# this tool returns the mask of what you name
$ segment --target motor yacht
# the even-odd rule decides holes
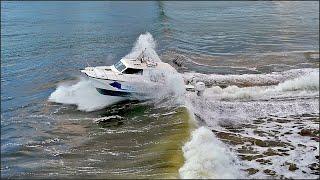
[[[141,96],[145,96],[155,92],[159,91],[161,86],[166,86],[166,77],[171,73],[175,73],[177,72],[172,66],[167,63],[161,62],[156,62],[151,58],[145,55],[145,50],[136,58],[132,59],[124,57],[119,61],[113,65],[109,66],[86,67],[85,69],[81,70],[81,72],[88,76],[91,81],[93,85],[99,93],[103,95],[128,97],[137,95]]]

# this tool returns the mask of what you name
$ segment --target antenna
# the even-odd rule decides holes
[[[87,60],[88,59],[85,59],[88,66],[90,67],[90,65]]]
[[[142,50],[141,54],[138,56],[136,60],[139,60],[140,59],[142,64],[144,57],[144,52],[146,51],[146,47],[144,50]]]

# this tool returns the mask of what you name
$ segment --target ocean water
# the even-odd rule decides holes
[[[216,178],[317,178],[319,173],[319,1],[300,2],[222,2],[150,2],[1,2],[1,178]],[[99,95],[79,70],[87,66],[110,65],[127,55],[134,56],[144,47],[148,47],[150,55],[170,64],[178,70],[177,75],[168,77],[168,86],[158,92],[172,90],[173,94],[157,96],[151,101],[129,101],[124,99]],[[203,81],[207,87],[202,97],[198,97],[194,92],[184,92],[182,81]]]

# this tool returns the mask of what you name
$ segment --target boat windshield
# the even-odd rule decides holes
[[[122,72],[125,68],[126,70],[126,66],[120,61],[118,62],[113,66],[120,72]]]

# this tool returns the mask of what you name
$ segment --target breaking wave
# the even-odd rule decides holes
[[[319,71],[312,71],[294,79],[290,79],[283,82],[277,85],[267,86],[240,87],[234,85],[223,88],[216,86],[209,88],[205,91],[205,95],[212,99],[227,100],[251,100],[277,98],[289,97],[306,96],[310,97],[311,96],[319,96]]]
[[[295,91],[299,90],[314,91],[319,91],[319,70],[318,72],[314,71],[302,76],[292,80],[288,80],[284,82],[279,84],[275,89],[277,91]]]
[[[204,127],[200,127],[192,132],[192,136],[190,141],[185,144],[182,149],[186,160],[184,164],[179,170],[181,178],[192,179],[210,179],[215,178],[222,179],[233,179],[242,177],[237,164],[237,160],[235,155],[220,141],[216,138],[214,134],[208,129]]]
[[[286,71],[279,72],[275,72],[268,74],[254,74],[232,75],[226,75],[212,74],[190,73],[184,73],[183,76],[185,81],[190,81],[193,79],[196,81],[200,81],[204,82],[207,86],[228,86],[235,85],[239,87],[263,86],[276,85],[285,81],[291,79],[297,78],[310,73],[318,73],[319,75],[319,69],[315,68],[306,68],[302,69],[293,69]]]

